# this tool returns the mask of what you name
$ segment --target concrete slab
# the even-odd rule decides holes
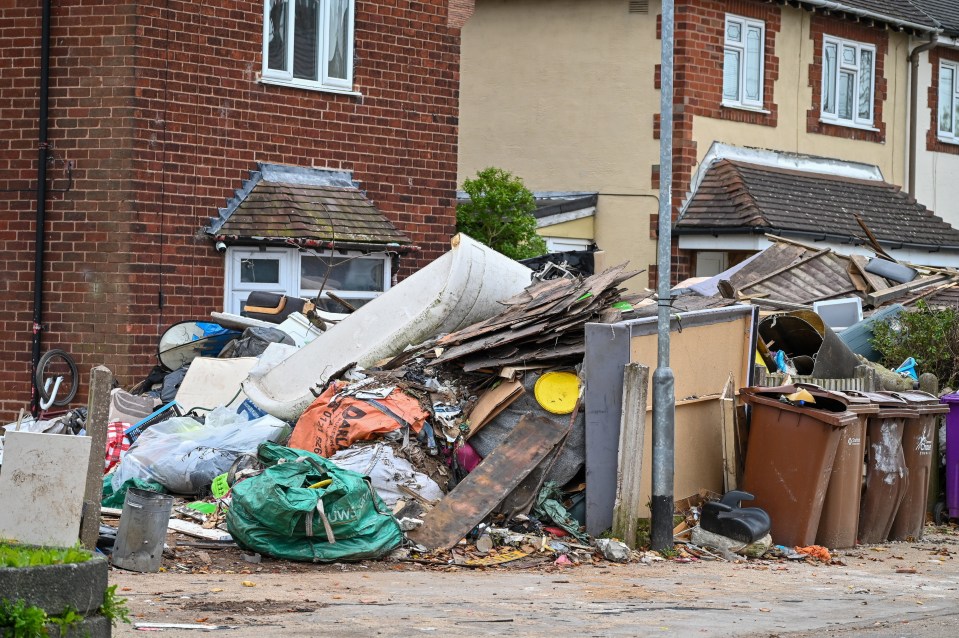
[[[0,538],[12,539],[29,544],[63,547],[73,546],[78,540],[91,441],[90,437],[47,434],[14,431],[6,433],[3,465],[0,469]]]

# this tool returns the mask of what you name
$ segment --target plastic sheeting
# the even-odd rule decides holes
[[[198,494],[206,492],[217,475],[227,472],[235,459],[241,454],[255,454],[259,444],[268,441],[278,441],[290,431],[286,423],[272,416],[267,416],[251,421],[225,408],[220,407],[210,412],[204,425],[191,417],[177,417],[152,426],[144,432],[123,456],[112,480],[113,487],[118,490],[126,481],[136,478],[158,482],[171,492],[178,494]]]

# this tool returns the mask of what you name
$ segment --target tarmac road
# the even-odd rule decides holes
[[[226,627],[221,635],[238,638],[274,636],[328,636],[345,637],[437,635],[455,637],[495,635],[530,636],[737,636],[764,637],[861,636],[872,638],[959,636],[959,534],[955,528],[940,528],[919,542],[857,548],[840,557],[845,566],[756,560],[737,564],[719,562],[602,564],[569,568],[551,567],[534,571],[499,568],[481,571],[458,568],[429,569],[406,563],[370,563],[285,573],[270,564],[250,573],[180,573],[138,574],[113,570],[110,578],[128,598],[135,622],[186,623]],[[196,636],[197,631],[166,629],[164,637]],[[115,629],[116,636],[143,636],[130,625]]]

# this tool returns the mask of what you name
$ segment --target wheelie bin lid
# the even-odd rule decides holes
[[[806,415],[824,423],[836,427],[845,427],[858,421],[858,415],[837,402],[831,405],[835,408],[839,407],[843,409],[835,410],[824,409],[811,406],[797,406],[781,401],[776,396],[768,396],[767,388],[757,388],[744,388],[740,395],[743,401],[753,406],[759,406],[772,407],[787,412],[791,412]]]
[[[921,391],[904,391],[902,392],[889,392],[893,395],[904,400],[911,407],[917,410],[920,415],[937,414],[944,414],[950,411],[949,407],[940,403],[939,398],[929,393]]]
[[[873,404],[879,407],[880,411],[878,415],[879,418],[894,418],[898,417],[911,418],[917,416],[917,412],[914,406],[910,405],[905,399],[896,396],[892,393],[886,392],[879,392],[847,390],[846,393],[853,396],[868,398]]]
[[[868,398],[836,390],[827,390],[816,384],[801,382],[797,383],[771,387],[756,387],[746,388],[742,391],[777,399],[783,395],[793,394],[800,389],[806,390],[817,400],[820,406],[831,411],[837,411],[838,406],[834,402],[845,406],[847,410],[860,414],[876,414],[880,409]]]
[[[947,404],[952,404],[959,403],[959,393],[953,393],[947,394],[939,397],[939,402]]]

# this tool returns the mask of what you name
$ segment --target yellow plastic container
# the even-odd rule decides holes
[[[571,413],[575,407],[580,390],[580,383],[577,375],[570,372],[549,372],[542,375],[534,385],[534,396],[541,407],[551,413],[562,415]]]

